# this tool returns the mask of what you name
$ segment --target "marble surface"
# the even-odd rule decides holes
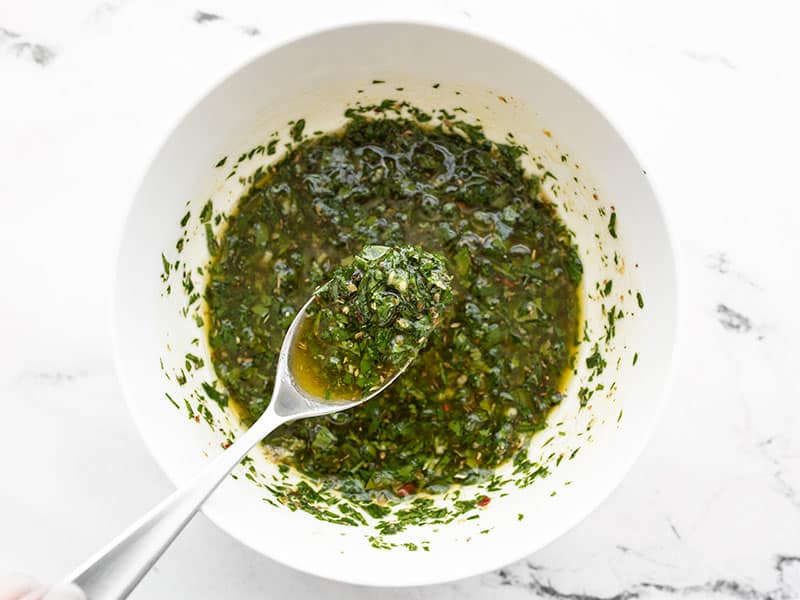
[[[423,588],[380,590],[347,586],[297,573],[252,553],[199,515],[135,592],[134,598],[563,599],[573,600],[663,598],[782,599],[800,597],[800,390],[796,375],[800,329],[797,316],[800,203],[797,180],[800,151],[800,16],[796,2],[745,3],[717,0],[515,3],[450,0],[396,3],[262,3],[250,1],[3,0],[0,4],[0,204],[2,211],[0,309],[0,404],[4,421],[0,438],[0,570],[29,572],[53,581],[172,489],[146,451],[127,414],[111,361],[108,309],[112,256],[131,189],[172,122],[223,73],[274,42],[323,25],[375,18],[420,18],[488,32],[525,49],[564,73],[599,103],[638,149],[675,224],[684,294],[683,335],[668,408],[645,454],[613,495],[579,526],[548,547],[500,571],[446,585]]]

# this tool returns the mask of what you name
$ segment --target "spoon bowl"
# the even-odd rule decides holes
[[[381,385],[364,396],[351,400],[326,399],[311,393],[302,387],[294,376],[290,364],[290,355],[297,336],[306,317],[307,310],[316,299],[313,295],[297,313],[286,333],[279,354],[275,386],[270,404],[265,413],[272,411],[279,417],[288,420],[321,416],[350,409],[378,396],[400,376],[413,361],[413,357],[391,374]],[[263,414],[252,427],[256,427],[263,418]]]

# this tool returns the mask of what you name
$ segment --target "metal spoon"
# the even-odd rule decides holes
[[[177,490],[147,513],[72,573],[65,581],[74,583],[84,590],[90,600],[100,600],[126,598],[221,482],[252,448],[279,426],[293,420],[324,415],[349,409],[374,398],[395,381],[409,365],[411,360],[386,380],[382,386],[362,398],[341,402],[327,401],[309,394],[296,383],[289,369],[289,357],[295,336],[305,316],[306,310],[313,301],[313,296],[299,311],[285,335],[279,356],[276,381],[270,404],[259,419],[227,449],[206,466],[187,484]]]

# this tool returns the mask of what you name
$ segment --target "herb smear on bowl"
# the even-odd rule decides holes
[[[293,375],[302,388],[317,396],[335,400],[350,400],[365,396],[379,388],[412,361],[441,321],[443,309],[452,301],[451,276],[447,273],[444,258],[424,251],[417,247],[366,246],[358,255],[343,260],[343,265],[334,270],[330,280],[314,292],[314,299],[306,310],[306,319],[297,334],[292,347],[290,366]]]

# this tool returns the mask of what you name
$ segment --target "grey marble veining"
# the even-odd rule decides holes
[[[42,44],[31,41],[15,31],[0,27],[0,46],[5,46],[10,54],[23,59],[30,60],[36,64],[43,67],[47,66],[56,56],[56,52],[51,48]]]

